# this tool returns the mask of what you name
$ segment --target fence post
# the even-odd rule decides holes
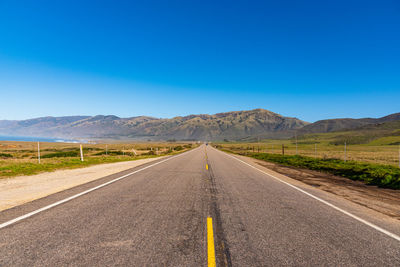
[[[347,158],[347,148],[346,150],[347,146],[346,142],[345,141],[344,148],[344,162],[346,162]]]
[[[108,155],[108,145],[106,143],[106,155]]]
[[[317,156],[317,143],[315,143],[315,159]]]
[[[82,144],[80,144],[80,153],[81,161],[83,162],[84,161],[83,157],[83,153]]]
[[[39,142],[37,142],[38,156],[38,163],[40,164],[41,163],[40,154],[40,146]]]
[[[284,155],[284,144],[282,144],[282,155]]]
[[[298,155],[298,145],[297,134],[297,132],[295,137],[296,139],[296,155]]]

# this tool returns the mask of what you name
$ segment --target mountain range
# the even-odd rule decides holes
[[[0,120],[0,135],[47,137],[78,139],[109,139],[156,140],[249,140],[257,138],[287,138],[292,136],[296,133],[299,135],[308,133],[327,132],[335,131],[400,120],[400,113],[393,114],[382,118],[344,119],[321,120],[314,123],[309,123],[293,117],[288,117],[263,109],[256,109],[247,111],[235,111],[215,114],[211,115],[205,114],[176,117],[169,119],[144,116],[121,118],[113,115],[46,117],[24,120]]]
[[[393,114],[379,118],[367,118],[355,119],[349,118],[335,119],[321,120],[311,124],[308,124],[298,131],[299,134],[312,133],[321,133],[338,131],[345,130],[349,130],[363,127],[368,125],[372,125],[395,121],[400,121],[400,113],[395,113]]]

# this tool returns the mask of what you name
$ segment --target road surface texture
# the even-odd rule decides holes
[[[396,225],[377,225],[378,219],[366,216],[355,218],[342,207],[335,208],[321,201],[323,194],[317,199],[299,190],[248,165],[229,155],[208,146],[203,145],[191,151],[144,165],[116,174],[1,212],[0,217],[0,266],[190,266],[205,266],[209,265],[208,218],[212,219],[216,266],[400,266],[400,228]],[[81,195],[75,195],[111,181],[111,183]],[[54,203],[59,205],[38,210]]]

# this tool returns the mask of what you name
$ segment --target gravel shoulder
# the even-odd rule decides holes
[[[0,179],[0,211],[8,209],[49,195],[77,186],[97,179],[135,167],[162,158],[161,156],[156,158],[149,158],[130,161],[102,164],[79,169],[65,170],[60,170],[52,172],[28,176],[21,176],[4,179]]]

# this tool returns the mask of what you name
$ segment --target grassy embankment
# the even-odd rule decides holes
[[[21,175],[31,175],[43,172],[54,171],[60,169],[68,169],[79,168],[99,164],[135,160],[176,154],[190,149],[196,145],[185,143],[151,143],[129,144],[83,144],[84,162],[80,160],[79,144],[51,143],[41,143],[41,164],[38,163],[37,152],[37,143],[29,142],[20,142],[0,141],[0,178],[11,177]]]
[[[217,147],[228,152],[249,156],[255,158],[280,164],[287,166],[291,166],[326,172],[332,174],[349,178],[355,180],[363,181],[367,184],[374,185],[381,187],[396,189],[400,189],[399,150],[398,142],[400,137],[384,137],[380,139],[375,139],[370,142],[362,144],[351,144],[346,146],[346,154],[344,151],[344,144],[339,146],[336,139],[338,135],[328,134],[321,134],[298,140],[296,150],[296,143],[294,139],[288,140],[267,140],[257,143],[222,143],[216,144]],[[282,145],[284,148],[284,155],[282,155]]]

